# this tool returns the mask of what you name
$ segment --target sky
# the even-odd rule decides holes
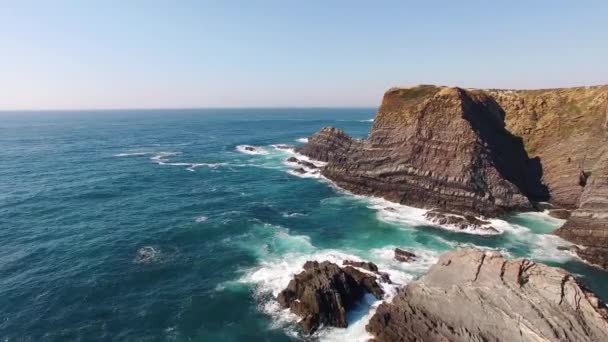
[[[388,87],[432,84],[481,88],[550,88],[608,83],[608,1],[563,1],[559,0],[511,1],[330,1],[229,1],[124,1],[49,1],[0,1],[0,110],[237,107],[376,107]]]

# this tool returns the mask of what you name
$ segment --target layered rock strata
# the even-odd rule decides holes
[[[540,182],[541,171],[538,161],[529,159],[520,139],[510,134],[505,128],[504,113],[492,98],[485,93],[454,88],[428,86],[408,89],[395,89],[386,93],[368,139],[364,140],[352,139],[341,130],[333,128],[325,128],[310,138],[308,143],[298,151],[312,158],[329,162],[321,173],[341,186],[356,193],[380,196],[393,201],[414,206],[438,208],[494,216],[509,210],[531,210],[533,206],[529,199],[540,200],[549,198],[546,190]]]
[[[381,303],[366,328],[379,341],[527,341],[608,341],[608,309],[595,295],[580,285],[572,275],[561,269],[535,263],[527,259],[506,260],[497,252],[474,249],[462,249],[445,253],[424,277],[408,284],[390,303]]]

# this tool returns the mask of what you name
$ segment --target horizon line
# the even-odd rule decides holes
[[[232,107],[228,106],[191,107],[130,107],[122,108],[118,107],[100,108],[73,108],[41,109],[0,109],[0,113],[21,112],[76,112],[89,111],[93,112],[110,111],[151,111],[174,110],[226,110],[232,110],[236,109],[241,110],[264,109],[274,110],[287,109],[377,109],[379,106],[373,106],[368,106],[236,106]]]

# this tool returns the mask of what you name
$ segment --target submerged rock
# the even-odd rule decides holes
[[[481,220],[472,215],[466,215],[462,216],[446,212],[433,210],[425,213],[425,217],[435,224],[453,227],[460,230],[475,231],[488,234],[496,234],[500,233],[497,229],[491,226],[489,221]]]
[[[608,341],[608,309],[595,295],[578,283],[574,276],[563,270],[524,259],[506,260],[497,252],[468,248],[448,252],[442,255],[437,263],[420,279],[410,283],[398,293],[391,303],[382,303],[366,327],[378,341],[522,341]]]
[[[144,264],[150,263],[156,260],[156,259],[158,255],[158,251],[152,247],[150,246],[144,246],[146,247],[141,247],[136,253],[135,260],[134,258],[135,263]]]
[[[394,251],[394,259],[401,262],[408,262],[413,261],[417,259],[417,257],[415,254],[405,250],[399,248],[395,248]]]
[[[327,261],[321,263],[314,261],[307,261],[304,266],[304,271],[294,276],[287,288],[280,293],[277,299],[282,308],[288,308],[294,313],[302,318],[299,323],[305,334],[310,334],[314,332],[322,325],[337,327],[348,327],[346,314],[366,293],[370,293],[378,299],[382,298],[384,293],[374,276],[360,271],[350,266],[341,268],[337,265]]]
[[[299,161],[300,160],[296,158],[292,156],[293,157],[288,157],[290,158],[286,159],[286,162],[293,163],[298,163]]]

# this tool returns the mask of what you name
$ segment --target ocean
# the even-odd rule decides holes
[[[302,339],[294,323],[297,318],[279,308],[273,298],[307,260],[363,259],[375,262],[399,286],[424,273],[441,252],[467,245],[498,249],[510,257],[525,257],[565,268],[579,276],[583,283],[607,300],[608,286],[604,274],[556,247],[567,243],[550,233],[564,222],[543,213],[520,213],[493,222],[503,233],[494,237],[455,232],[430,225],[423,217],[424,210],[395,205],[384,200],[351,195],[316,175],[296,175],[285,161],[294,152],[272,146],[279,144],[300,145],[322,126],[335,126],[358,138],[367,136],[376,109],[235,109],[33,112],[0,112],[0,341],[286,341]],[[350,315],[348,329],[324,329],[312,338],[327,341],[366,341],[365,325],[378,302],[367,296]],[[391,258],[394,247],[401,247],[420,255],[414,263],[398,263]]]

